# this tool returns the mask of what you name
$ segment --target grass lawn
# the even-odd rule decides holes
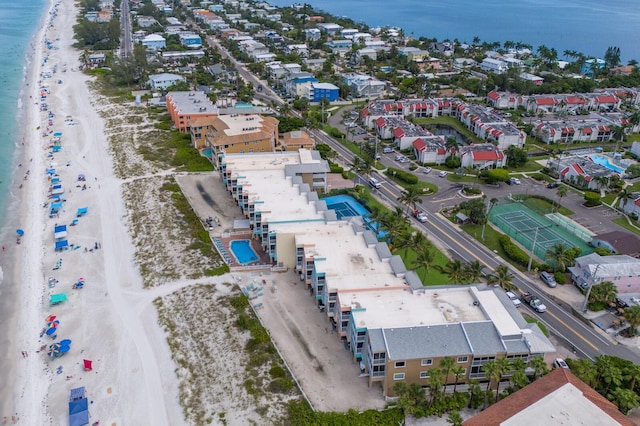
[[[434,246],[431,250],[435,252],[435,257],[434,264],[430,268],[425,277],[425,271],[422,267],[416,270],[416,272],[424,285],[428,286],[433,285],[440,285],[451,284],[450,280],[446,275],[439,272],[433,267],[436,265],[445,266],[449,260],[445,255],[436,248]],[[407,250],[405,256],[405,250],[401,250],[395,253],[400,255],[408,269],[412,269],[414,260],[416,259],[417,255],[413,250]]]
[[[438,191],[437,185],[424,181],[420,181],[416,184],[409,184],[397,178],[392,175],[385,173],[385,177],[400,186],[406,190],[410,187],[416,186],[422,190],[424,195],[427,196],[436,194]]]
[[[604,195],[606,196],[602,198],[602,202],[606,204],[611,205],[617,196],[617,193],[613,192],[611,192]]]
[[[628,223],[627,219],[624,217],[620,218],[613,219],[613,222],[634,233],[638,235],[640,235],[640,229]]]
[[[548,337],[549,335],[549,333],[545,325],[536,319],[528,316],[527,315],[523,315],[523,316],[528,323],[536,323],[543,333],[544,335]]]
[[[526,164],[516,168],[510,168],[506,169],[511,173],[526,172],[535,172],[540,170],[544,167],[542,165],[534,161],[529,160]]]
[[[452,182],[459,183],[465,182],[468,183],[475,183],[480,184],[481,182],[479,179],[474,176],[463,175],[461,176],[451,172],[449,172],[446,177],[446,179]]]
[[[539,214],[544,215],[551,212],[555,206],[552,203],[542,198],[531,196],[529,196],[524,199],[523,204],[527,207]],[[565,207],[561,206],[558,210],[559,213],[565,216],[569,216],[575,213],[571,210]]]

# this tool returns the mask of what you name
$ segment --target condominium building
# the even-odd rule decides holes
[[[219,171],[223,182],[249,221],[252,232],[272,261],[277,267],[294,269],[308,289],[311,300],[325,315],[355,362],[360,364],[362,374],[368,376],[370,386],[379,386],[384,397],[394,397],[394,383],[401,381],[428,386],[429,370],[438,366],[443,357],[452,357],[464,370],[464,374],[447,376],[447,384],[466,383],[472,379],[483,381],[489,380],[482,366],[488,361],[501,358],[527,360],[556,350],[536,324],[527,323],[501,289],[483,286],[424,287],[415,271],[407,269],[399,255],[393,253],[360,216],[348,218],[329,208],[316,191],[326,190],[327,162],[321,159],[318,152],[302,149],[297,152],[289,152],[239,155],[221,152],[218,156]]]
[[[166,96],[167,110],[175,126],[180,132],[185,133],[189,132],[189,122],[197,118],[218,116],[219,112],[218,108],[211,102],[204,92],[198,91],[184,92],[169,92]]]
[[[240,154],[266,152],[273,152],[278,142],[278,120],[273,117],[265,117],[254,114],[246,115],[232,114],[213,117],[205,137],[205,145],[212,150],[212,158],[217,159],[221,153],[236,153]]]

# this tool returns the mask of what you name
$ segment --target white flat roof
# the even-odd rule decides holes
[[[470,290],[473,295],[480,303],[480,305],[493,323],[501,336],[512,336],[521,334],[521,329],[513,319],[502,303],[497,297],[493,291],[480,291],[475,287],[470,287]]]
[[[536,419],[534,423],[547,426],[560,425],[582,425],[597,424],[601,426],[612,426],[620,424],[583,395],[582,391],[569,382],[556,390],[548,394],[543,398],[535,402],[500,424],[504,426],[516,426],[528,424],[532,424],[532,419]]]
[[[344,221],[324,224],[318,223],[307,224],[302,234],[295,235],[296,245],[304,245],[306,257],[314,257],[316,271],[325,274],[326,285],[329,292],[335,292],[398,288],[408,288],[404,278],[395,277],[389,262],[380,260],[375,248],[367,246],[363,236],[355,233],[351,223]]]
[[[485,321],[489,319],[482,309],[473,305],[475,297],[471,289],[476,287],[460,287],[458,288],[449,288],[427,289],[423,292],[412,293],[407,290],[394,290],[359,292],[345,295],[343,292],[339,294],[341,306],[349,306],[352,310],[352,314],[357,328],[394,328],[408,326],[451,324],[462,322]],[[491,294],[495,297],[492,291],[484,291]],[[357,311],[362,306],[365,310]],[[509,317],[510,322],[514,321]]]
[[[225,160],[229,170],[242,186],[243,192],[247,193],[250,201],[254,201],[254,208],[256,212],[262,212],[262,221],[271,224],[281,221],[305,222],[311,220],[324,220],[324,215],[316,211],[315,203],[310,203],[306,194],[301,194],[298,185],[293,185],[291,177],[285,177],[285,165],[291,165],[313,163],[319,162],[312,159],[310,150],[301,150],[296,152],[249,154],[227,154]]]

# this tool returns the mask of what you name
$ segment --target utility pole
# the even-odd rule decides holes
[[[538,235],[539,227],[536,227],[534,236],[533,243],[532,247],[528,264],[527,271],[530,272],[531,270],[532,262],[533,258]]]
[[[601,264],[597,264],[594,272],[592,276],[591,284],[587,287],[587,291],[585,295],[585,298],[582,309],[582,312],[585,313],[587,312],[587,307],[590,294],[592,288],[596,283],[597,278],[596,277],[599,268]]]

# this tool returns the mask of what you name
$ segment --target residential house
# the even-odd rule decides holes
[[[368,75],[352,73],[350,74],[344,74],[344,83],[349,86],[352,95],[357,98],[368,98],[373,99],[383,96],[386,87],[386,83]]]
[[[603,247],[615,254],[623,254],[638,258],[640,255],[640,238],[635,234],[619,231],[612,231],[606,233],[595,235],[590,243],[593,247]]]
[[[507,158],[505,154],[493,144],[488,143],[484,144],[473,144],[460,147],[456,154],[461,160],[461,166],[467,168],[472,168],[480,170],[492,169],[505,167]]]
[[[345,39],[353,39],[353,36],[360,32],[359,31],[358,29],[350,28],[345,28],[341,30],[340,31],[340,36]]]
[[[159,74],[154,74],[149,76],[148,84],[152,90],[165,90],[169,87],[174,85],[179,82],[186,82],[186,80],[183,76],[175,74],[167,73],[163,73]]]
[[[522,97],[512,93],[508,92],[501,92],[493,90],[487,94],[486,101],[495,108],[500,109],[515,109],[522,103],[523,99]]]
[[[201,58],[205,56],[205,52],[201,50],[196,50],[192,51],[170,51],[162,52],[161,57],[163,62],[174,63],[182,59],[187,58]]]
[[[217,116],[219,112],[218,108],[209,100],[205,93],[196,91],[191,92],[181,91],[176,92],[170,92],[166,95],[167,109],[174,125],[180,132],[185,133],[189,132],[189,123],[196,118],[203,117]]]
[[[109,8],[105,9],[101,9],[97,14],[97,22],[103,23],[107,23],[108,22],[112,19],[113,15],[113,9]]]
[[[434,164],[439,165],[445,162],[447,155],[445,138],[442,136],[437,136],[433,135],[431,136],[420,137],[413,141],[412,146],[413,146],[414,154],[418,162],[425,164]]]
[[[202,47],[202,41],[200,36],[196,34],[192,33],[181,33],[179,35],[180,41],[182,45],[191,49],[198,49]]]
[[[305,85],[306,88],[304,96],[312,102],[319,102],[323,99],[326,99],[332,102],[338,100],[339,96],[339,88],[331,83],[310,82]]]
[[[594,69],[597,72],[602,69],[606,66],[606,62],[604,60],[597,58],[594,58],[585,60],[580,69],[580,73],[586,76],[593,76]]]
[[[303,61],[304,65],[305,65],[312,71],[318,71],[322,70],[323,66],[326,61],[326,59],[322,58],[318,58],[314,59],[304,58]],[[295,72],[300,72],[301,70],[297,71]]]
[[[140,39],[140,44],[144,46],[149,50],[154,51],[166,48],[166,42],[165,38],[158,34],[151,34],[144,37],[141,41]]]
[[[350,51],[353,43],[351,40],[344,39],[340,40],[332,40],[324,44],[333,52],[331,53],[337,54],[342,56],[346,53]]]
[[[102,53],[94,53],[87,56],[87,65],[92,68],[94,68],[101,65],[105,63],[106,59],[106,54]]]
[[[529,81],[532,82],[537,85],[541,85],[544,81],[544,78],[541,77],[533,74],[527,73],[520,73],[520,78],[525,81]]]
[[[206,134],[210,132],[212,128],[214,121],[214,116],[204,116],[200,117],[197,117],[189,121],[189,131],[191,135],[191,140],[194,147],[199,150],[203,150],[207,147],[206,140]]]
[[[600,180],[613,176],[620,176],[608,168],[595,163],[588,158],[577,156],[569,156],[567,157],[562,157],[557,160],[553,164],[559,172],[560,178],[595,191],[599,191],[603,184]]]
[[[355,58],[356,62],[360,63],[364,62],[366,56],[367,57],[372,60],[375,61],[377,60],[377,52],[375,49],[369,48],[364,48],[357,51],[356,50]]]
[[[278,120],[273,117],[265,117],[258,115],[233,115],[218,116],[211,120],[209,131],[205,135],[206,146],[212,150],[213,161],[218,161],[221,154],[243,154],[272,152],[278,144]]]
[[[301,149],[305,149],[312,150],[315,148],[315,142],[314,138],[309,136],[306,132],[299,130],[295,131],[287,132],[280,137],[279,141],[283,151],[297,151]]]
[[[628,255],[619,255],[601,256],[596,253],[591,254],[579,257],[575,259],[575,266],[567,268],[571,274],[572,281],[575,285],[584,290],[592,285],[601,283],[605,281],[609,281],[615,284],[619,294],[630,293],[640,293],[640,259],[632,257]]]
[[[284,80],[284,89],[289,95],[293,97],[298,96],[302,97],[306,94],[307,90],[306,83],[314,83],[318,81],[313,74],[305,72],[290,73]]]
[[[146,16],[140,15],[135,18],[139,27],[143,28],[147,28],[157,24],[157,22],[154,17],[150,16]]]
[[[556,424],[560,423],[587,424],[606,426],[634,426],[634,422],[618,410],[616,406],[576,376],[568,368],[556,368],[556,369],[485,409],[461,424],[465,426],[489,426],[535,424]]]
[[[488,58],[484,58],[480,64],[480,68],[484,71],[491,72],[498,74],[505,73],[508,69],[508,65],[503,61],[498,59]]]
[[[305,44],[291,44],[293,45],[288,45],[284,47],[284,52],[288,54],[296,54],[300,56],[304,57],[308,56],[308,46]]]
[[[343,27],[337,24],[333,23],[318,23],[316,26],[320,31],[330,36],[334,36],[339,34]]]
[[[305,29],[304,31],[306,40],[313,41],[319,40],[321,36],[321,32],[319,29],[315,28],[311,28],[309,29]]]
[[[402,55],[406,56],[409,61],[423,62],[429,59],[429,51],[416,48],[417,47],[400,47],[397,52]]]

